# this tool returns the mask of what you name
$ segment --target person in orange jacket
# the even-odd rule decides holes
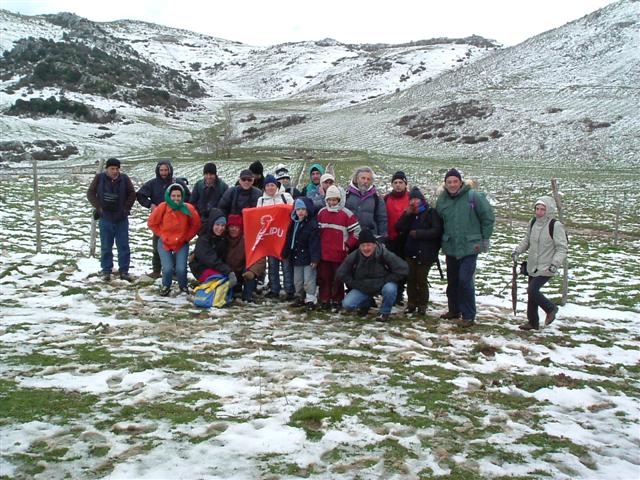
[[[190,204],[184,202],[184,189],[180,184],[174,183],[167,188],[164,195],[165,201],[152,211],[147,222],[148,226],[159,239],[157,247],[161,262],[162,270],[162,284],[160,296],[170,296],[175,261],[175,271],[181,293],[189,293],[187,285],[187,263],[189,248],[189,242],[199,231],[201,224],[200,216],[195,208]]]

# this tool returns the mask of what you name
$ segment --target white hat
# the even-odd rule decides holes
[[[341,193],[339,189],[339,188],[334,185],[332,185],[326,189],[325,199],[334,198],[342,199],[341,198]]]
[[[321,184],[325,182],[327,180],[331,180],[335,182],[335,179],[333,175],[329,173],[326,173],[321,176],[320,181]]]

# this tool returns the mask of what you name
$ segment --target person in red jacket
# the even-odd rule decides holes
[[[389,250],[401,258],[404,258],[404,246],[406,242],[406,234],[398,232],[396,228],[397,222],[409,206],[409,195],[407,177],[403,171],[397,171],[393,176],[391,181],[392,187],[392,191],[384,196],[385,205],[387,210],[388,228],[386,245]],[[395,305],[403,305],[402,301],[405,283],[401,281],[398,285],[398,293]]]
[[[201,224],[200,216],[194,206],[184,202],[184,189],[180,184],[174,183],[167,188],[164,195],[165,200],[153,210],[148,220],[148,226],[159,238],[157,251],[160,257],[162,269],[162,279],[161,296],[170,296],[175,261],[175,271],[181,293],[189,293],[187,285],[187,263],[189,248],[189,242],[199,231]]]
[[[339,311],[344,297],[344,284],[336,278],[336,271],[349,252],[358,246],[357,236],[360,230],[357,218],[351,211],[342,206],[342,195],[339,188],[333,185],[327,188],[325,196],[326,206],[321,209],[317,216],[320,232],[321,259],[318,266],[319,301],[322,309]]]

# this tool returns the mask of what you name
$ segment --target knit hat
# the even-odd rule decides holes
[[[283,166],[281,166],[275,170],[275,174],[276,180],[280,180],[286,178],[291,178],[289,172],[287,168]]]
[[[393,174],[391,181],[392,182],[399,179],[400,180],[402,180],[406,183],[404,184],[408,183],[407,180],[406,174],[402,171],[398,171]]]
[[[409,198],[410,200],[416,198],[420,199],[421,201],[426,202],[426,200],[424,196],[420,190],[417,186],[414,186],[411,190],[409,194]]]
[[[336,185],[332,185],[327,188],[325,196],[325,199],[334,198],[342,199],[341,198],[341,193],[338,187],[334,186]]]
[[[321,184],[328,180],[332,180],[335,184],[335,179],[333,175],[329,173],[326,173],[321,176],[320,181]]]
[[[253,174],[258,175],[263,175],[264,168],[260,161],[254,161],[249,167],[249,169]]]
[[[227,226],[237,226],[241,228],[242,228],[243,224],[242,216],[237,214],[232,214],[228,216]]]
[[[212,174],[217,175],[217,168],[215,164],[211,162],[209,162],[204,165],[203,170],[203,174]]]
[[[305,202],[300,198],[299,198],[295,200],[294,208],[297,209],[307,209],[307,206]]]
[[[360,245],[364,243],[377,243],[376,238],[373,232],[369,229],[362,229],[359,234],[358,241],[359,239],[359,245]]]
[[[106,161],[106,165],[105,168],[112,167],[110,166],[115,166],[119,168],[121,167],[121,163],[119,159],[115,158],[110,158]]]
[[[264,187],[265,186],[270,183],[276,184],[277,186],[277,181],[275,177],[273,175],[269,174],[265,177],[264,183]]]
[[[461,180],[462,182],[462,178],[460,173],[457,169],[453,168],[452,168],[446,173],[445,178],[445,182],[449,176],[454,176]]]
[[[245,169],[240,172],[240,178],[254,178],[254,176],[253,172],[249,169]]]
[[[221,216],[214,220],[214,225],[217,224],[226,225],[227,223],[227,221],[225,217],[223,216]]]

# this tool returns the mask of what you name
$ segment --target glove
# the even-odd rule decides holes
[[[486,253],[489,251],[490,247],[490,239],[483,239],[482,242],[481,252]]]
[[[249,270],[248,270],[242,274],[243,278],[246,280],[251,281],[249,280],[254,280],[256,277],[255,273]]]
[[[555,274],[559,268],[554,265],[550,265],[548,269],[549,272],[553,274]]]
[[[511,252],[511,257],[514,263],[517,263],[519,255],[520,254],[516,251],[518,250],[513,250],[512,254]]]
[[[410,236],[415,239],[416,237],[416,230],[411,230],[409,233]]]
[[[231,272],[228,276],[229,288],[233,288],[237,283],[237,278],[235,272]]]
[[[92,213],[94,221],[100,219],[101,215],[101,211],[98,209],[94,209]]]

